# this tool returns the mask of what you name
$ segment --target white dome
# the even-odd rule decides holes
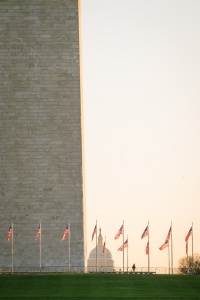
[[[91,250],[88,260],[88,272],[113,272],[114,270],[114,261],[113,261],[111,252],[105,246],[104,254],[103,251],[103,239],[101,233],[101,227],[99,230],[98,242],[97,247]]]

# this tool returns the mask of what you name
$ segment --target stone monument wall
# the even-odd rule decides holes
[[[14,268],[28,266],[32,267],[40,265],[40,242],[34,240],[41,220],[41,254],[42,266],[68,266],[69,260],[72,267],[85,267],[85,220],[83,174],[82,144],[81,103],[79,35],[79,0],[1,0],[0,5],[0,149],[0,267],[10,267],[12,256]],[[62,234],[70,220],[70,257],[68,239],[62,241]],[[7,243],[7,232],[13,221],[13,245],[11,240]]]

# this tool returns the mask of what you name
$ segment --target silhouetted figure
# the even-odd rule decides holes
[[[135,272],[136,267],[134,263],[132,267],[133,272]]]

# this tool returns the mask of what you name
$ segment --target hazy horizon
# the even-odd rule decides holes
[[[148,261],[145,252],[147,238],[141,240],[141,236],[149,220],[150,228],[150,266],[155,267],[168,267],[168,252],[166,248],[160,252],[159,248],[164,242],[172,221],[173,227],[173,239],[174,267],[178,265],[179,258],[185,256],[185,237],[194,222],[194,252],[200,252],[200,224],[199,217],[200,181],[200,137],[199,133],[200,123],[200,90],[199,86],[200,68],[200,2],[196,0],[171,0],[167,1],[153,0],[82,0],[82,41],[83,83],[85,134],[86,211],[87,229],[87,257],[96,244],[90,240],[97,219],[102,234],[117,266],[122,266],[122,253],[116,250],[122,245],[122,239],[113,240],[124,219],[125,233],[129,240],[129,264],[146,267]],[[189,254],[191,254],[191,238],[189,244]]]

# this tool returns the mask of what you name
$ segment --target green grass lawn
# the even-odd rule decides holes
[[[15,275],[0,274],[0,299],[42,299],[86,299],[90,298],[105,299],[120,299],[124,298],[135,299],[200,299],[200,276],[196,275],[147,275],[125,274],[65,274],[57,275],[53,274],[37,275]]]

